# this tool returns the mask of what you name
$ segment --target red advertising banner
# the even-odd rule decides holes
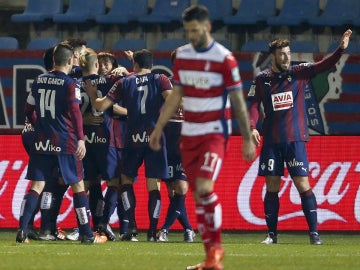
[[[360,230],[360,162],[359,158],[360,146],[359,136],[312,136],[307,146],[309,158],[309,174],[312,187],[317,199],[318,209],[319,230],[354,231]],[[266,228],[263,210],[263,199],[265,192],[265,183],[263,178],[257,176],[258,158],[249,164],[241,159],[241,137],[233,136],[230,140],[228,153],[224,161],[222,170],[216,184],[216,190],[221,200],[223,211],[223,229],[228,230],[265,230]],[[29,186],[30,181],[25,179],[28,157],[22,146],[20,135],[0,135],[0,228],[17,228],[22,199]],[[305,219],[302,212],[300,198],[287,172],[282,179],[280,197],[279,230],[307,230]],[[139,179],[135,186],[135,190],[137,202],[136,217],[139,228],[144,230],[148,227],[147,204],[147,195],[143,173],[143,167],[139,173]],[[72,205],[72,195],[69,189],[65,196],[58,220],[60,228],[71,228],[76,226]],[[190,220],[194,228],[197,228],[194,212],[194,204],[190,192],[187,198],[187,204]],[[165,186],[162,186],[162,208],[159,227],[164,220],[168,204],[168,200]],[[116,213],[111,217],[111,224],[116,228],[118,223]],[[180,224],[176,223],[172,229],[181,229]],[[39,225],[40,213],[36,218],[36,224]],[[107,188],[104,183],[104,193]]]

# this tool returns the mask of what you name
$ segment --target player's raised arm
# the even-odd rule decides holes
[[[85,82],[84,88],[90,99],[93,107],[94,107],[99,111],[103,111],[107,109],[115,103],[109,98],[105,96],[106,97],[98,98],[97,95],[97,86],[93,84],[92,84],[90,80],[86,81]]]

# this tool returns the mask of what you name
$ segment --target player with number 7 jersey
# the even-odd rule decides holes
[[[168,165],[166,155],[166,148],[165,139],[163,142],[162,151],[154,151],[150,149],[148,144],[150,135],[154,128],[165,100],[172,90],[172,85],[169,79],[163,74],[152,74],[151,69],[153,65],[153,56],[151,52],[145,49],[133,53],[134,65],[134,74],[126,77],[115,83],[106,96],[100,99],[96,95],[96,88],[89,81],[85,85],[85,89],[90,98],[93,105],[97,110],[103,111],[119,101],[123,101],[123,105],[127,110],[128,115],[127,128],[123,153],[123,169],[121,177],[121,196],[123,201],[123,205],[129,220],[133,220],[135,207],[133,185],[134,180],[137,176],[140,165],[144,162],[145,166],[145,173],[149,195],[148,210],[150,223],[148,233],[148,241],[156,241],[156,235],[160,209],[161,205],[160,190],[160,179],[168,178]],[[130,239],[131,235],[124,237]]]

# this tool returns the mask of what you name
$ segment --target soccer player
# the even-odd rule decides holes
[[[112,54],[107,52],[101,52],[99,53],[98,54],[98,58],[99,64],[98,73],[101,75],[107,75],[111,73],[114,69],[118,67],[118,63],[116,58],[115,55]]]
[[[172,87],[170,80],[164,75],[160,74],[152,74],[151,69],[153,65],[153,54],[149,51],[144,49],[135,52],[133,56],[134,66],[134,74],[126,77],[115,84],[110,90],[106,97],[101,98],[97,98],[96,93],[96,88],[88,82],[85,88],[89,96],[94,107],[101,111],[106,109],[121,100],[123,101],[123,105],[128,111],[127,131],[125,138],[125,144],[123,152],[123,171],[121,177],[121,194],[123,204],[130,221],[134,219],[135,206],[133,184],[135,178],[137,177],[138,169],[144,160],[147,189],[149,193],[148,206],[148,211],[150,223],[147,237],[149,241],[156,241],[156,232],[159,216],[161,203],[160,188],[160,179],[168,177],[168,173],[165,144],[160,152],[151,150],[148,144],[149,136],[153,129],[165,99],[170,94]],[[130,239],[131,233],[129,229],[127,233]]]
[[[97,95],[100,97],[105,96],[107,92],[111,87],[121,76],[107,76],[112,70],[118,66],[115,56],[109,53],[102,52],[98,54],[91,48],[87,48],[80,54],[79,63],[83,76],[79,81],[81,88],[82,101],[81,109],[84,121],[84,130],[87,152],[83,160],[84,168],[84,178],[86,190],[89,190],[89,199],[90,209],[92,214],[93,226],[97,231],[105,234],[108,238],[108,240],[115,241],[116,237],[109,224],[109,220],[117,205],[118,195],[120,191],[119,172],[121,165],[121,151],[123,147],[123,131],[120,124],[126,119],[127,110],[117,104],[111,109],[101,112],[92,107],[90,100],[83,87],[85,81],[90,80],[93,84],[97,85],[98,90]],[[75,228],[73,232],[65,237],[73,241],[78,240],[78,228]],[[101,186],[101,180],[107,180],[107,191],[104,199]],[[116,105],[116,114],[113,112]]]
[[[126,76],[130,74],[126,68],[118,65],[116,58],[114,55],[108,52],[101,52],[98,54],[99,66],[99,74],[101,74],[113,77],[116,76]],[[120,227],[119,231],[120,235],[120,239],[125,241],[139,241],[136,237],[138,233],[135,220],[129,221],[122,203],[121,196],[118,196],[117,212],[119,219]],[[114,136],[117,136],[116,141],[115,139],[117,149],[122,152],[123,146],[123,137],[126,127],[126,121],[124,121],[124,117],[118,117],[121,116],[122,106],[121,107],[122,101],[118,104],[113,104],[113,115],[112,120]],[[131,236],[127,235],[126,234],[129,228],[132,230]],[[115,194],[113,194],[113,199],[115,199]],[[131,56],[131,62],[132,60],[132,54]],[[134,199],[135,202],[135,196]]]
[[[54,175],[54,177],[58,177],[60,179],[57,181],[48,181],[45,186],[41,198],[41,202],[47,202],[47,204],[40,204],[41,216],[41,220],[40,233],[39,238],[44,241],[61,240],[66,240],[67,238],[64,232],[59,228],[57,228],[57,218],[59,214],[62,201],[65,193],[68,189],[68,185],[65,185],[61,175]],[[77,80],[79,80],[82,76],[82,72],[79,61],[80,56],[81,52],[85,49],[87,44],[86,40],[79,38],[69,38],[63,41],[73,48],[74,55],[73,58],[73,65],[71,70],[69,76]],[[50,68],[50,64],[51,50],[46,53],[47,61],[44,60],[46,66]]]
[[[83,71],[83,77],[80,82],[82,93],[83,102],[81,110],[88,121],[84,125],[84,131],[86,140],[87,152],[83,162],[85,175],[84,179],[90,188],[90,207],[92,211],[94,229],[105,233],[109,240],[115,241],[116,237],[109,225],[109,220],[117,205],[118,195],[120,191],[119,172],[119,166],[121,162],[121,147],[116,148],[116,141],[113,126],[114,115],[112,108],[103,112],[98,111],[92,106],[89,98],[83,88],[84,82],[88,80],[97,86],[97,95],[101,97],[105,96],[111,87],[119,77],[107,77],[97,74],[99,66],[98,57],[94,50],[87,48],[80,56],[80,65]],[[105,197],[105,201],[103,198],[100,183],[101,179],[107,181],[107,191]],[[119,110],[122,116],[126,118],[127,110],[122,107]],[[121,136],[116,139],[122,140]],[[94,188],[98,185],[100,188]]]
[[[90,227],[89,218],[89,205],[82,178],[82,160],[86,152],[82,123],[82,118],[79,106],[80,98],[80,90],[76,85],[75,80],[68,76],[73,64],[73,48],[65,43],[59,43],[54,50],[54,70],[36,77],[27,100],[26,115],[29,119],[35,110],[37,118],[35,125],[35,138],[28,166],[27,179],[32,179],[32,184],[30,189],[24,197],[23,204],[21,208],[19,229],[16,238],[16,242],[23,243],[28,242],[27,234],[28,228],[28,222],[35,209],[39,196],[43,189],[46,181],[52,181],[54,171],[59,170],[65,183],[71,186],[73,193],[73,201],[82,243],[105,243],[108,238],[93,233]]]
[[[34,112],[31,116],[31,118],[26,117],[24,127],[21,135],[22,139],[22,143],[28,155],[30,156],[31,147],[34,142],[34,138],[35,134],[34,126],[36,121],[36,113]],[[35,216],[40,208],[40,199],[36,208],[29,222],[28,227],[28,231],[27,235],[29,239],[40,240],[39,235],[34,226],[34,222]],[[46,49],[43,56],[43,60],[45,69],[49,71],[53,69],[53,55],[54,47],[49,47],[51,48]]]
[[[180,140],[181,126],[184,120],[183,109],[179,108],[174,116],[169,121],[164,130],[166,141],[167,156],[169,172],[169,178],[162,180],[166,183],[169,199],[170,201],[164,223],[157,235],[157,240],[163,242],[168,241],[169,230],[177,218],[184,230],[184,242],[194,242],[195,234],[189,222],[187,212],[185,201],[186,195],[188,191],[188,184],[181,160],[180,145]],[[171,54],[171,59],[173,64],[176,53],[175,49]]]
[[[82,76],[82,70],[80,66],[80,56],[86,48],[87,46],[87,41],[81,38],[69,38],[64,41],[74,48],[74,61],[73,66],[70,73],[69,72],[69,76],[76,79],[80,79]]]
[[[177,218],[184,230],[184,242],[194,242],[195,234],[189,222],[185,203],[186,195],[188,191],[188,182],[182,164],[180,150],[180,134],[182,122],[184,121],[183,111],[180,107],[177,112],[169,121],[165,127],[164,130],[166,141],[167,156],[169,172],[169,178],[163,180],[166,184],[170,203],[167,212],[164,223],[157,234],[157,241],[164,242],[168,241],[169,230],[176,220]]]
[[[309,63],[291,66],[291,52],[289,39],[277,39],[269,43],[269,51],[272,63],[270,68],[259,73],[255,78],[248,94],[250,105],[250,120],[253,138],[256,145],[260,145],[261,138],[256,126],[259,116],[260,103],[263,105],[265,116],[262,129],[263,141],[260,157],[258,175],[265,176],[266,186],[266,192],[264,200],[264,210],[268,231],[267,238],[261,243],[268,244],[277,244],[277,229],[279,206],[279,194],[281,177],[284,173],[284,162],[300,195],[302,207],[309,229],[310,244],[322,245],[317,226],[317,205],[315,196],[309,183],[308,174],[308,162],[305,144],[309,139],[305,103],[307,86],[314,75],[332,69],[347,48],[352,31],[348,29],[343,35],[339,47],[332,54],[320,61],[312,64]]]
[[[185,119],[182,125],[181,136],[181,151],[183,164],[196,204],[196,213],[199,231],[205,248],[206,256],[205,261],[196,265],[187,267],[187,269],[223,269],[222,261],[224,253],[221,241],[221,229],[222,217],[221,206],[217,195],[214,191],[214,183],[218,176],[224,157],[228,138],[231,132],[231,112],[230,99],[234,108],[234,112],[241,127],[243,138],[243,156],[247,161],[255,158],[255,147],[251,137],[247,110],[242,91],[242,84],[236,59],[231,52],[213,39],[210,33],[211,29],[210,15],[206,7],[199,5],[195,5],[186,9],[183,13],[183,23],[185,31],[190,43],[177,49],[173,70],[174,74],[174,86],[172,94],[167,99],[153,132],[150,137],[150,147],[155,150],[161,149],[161,136],[163,128],[179,107],[183,97],[185,97],[183,106]]]

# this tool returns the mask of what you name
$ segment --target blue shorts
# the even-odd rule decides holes
[[[168,164],[169,178],[162,180],[166,181],[186,180],[186,176],[182,164],[180,149],[180,142],[181,122],[168,122],[164,129],[164,133],[166,138],[166,144]]]
[[[129,177],[133,178],[137,177],[139,168],[144,161],[145,168],[145,178],[154,178],[163,179],[168,178],[168,164],[166,156],[166,150],[163,146],[160,151],[154,151],[148,146],[144,146],[140,147],[125,147],[123,150],[123,174]]]
[[[261,150],[259,165],[258,176],[284,176],[284,161],[291,177],[298,176],[308,176],[309,167],[306,149],[305,142],[301,141],[291,142],[272,145],[264,145]]]
[[[98,144],[87,144],[87,151],[85,156],[83,160],[84,172],[84,181],[95,181],[100,175],[102,180],[110,180],[116,177],[120,176],[121,152],[121,150],[116,148]]]
[[[58,155],[50,155],[31,153],[29,162],[27,174],[25,178],[34,181],[50,181],[54,179],[54,176],[60,176],[56,172],[60,171],[65,184],[68,185],[80,182],[83,178],[83,170],[82,161],[78,160],[76,156],[71,154],[67,155],[66,154]]]

